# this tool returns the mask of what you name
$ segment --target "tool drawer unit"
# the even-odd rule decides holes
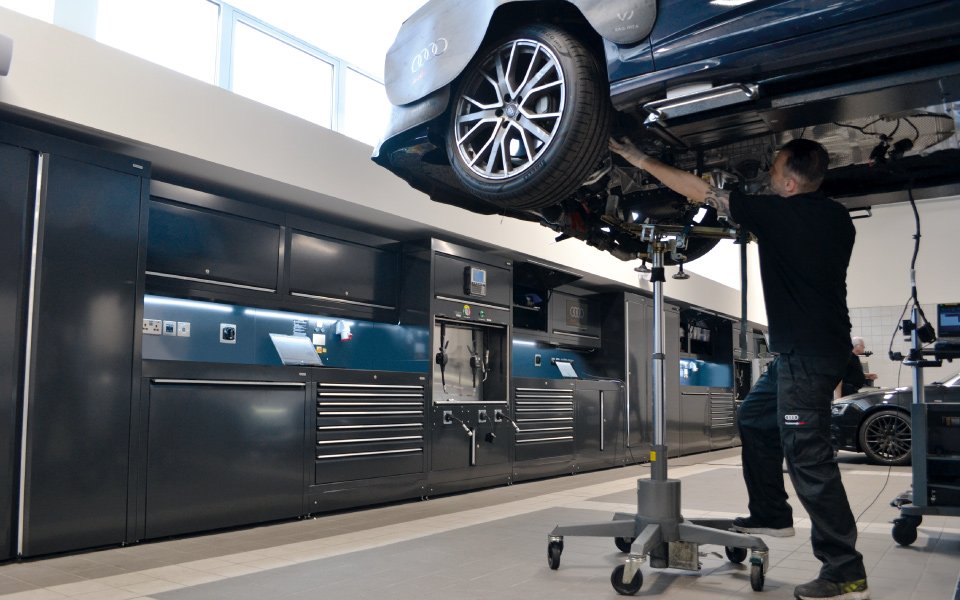
[[[316,370],[317,377],[314,410],[315,437],[312,457],[313,481],[308,491],[308,505],[313,512],[373,502],[420,495],[425,467],[425,375],[414,373],[334,370]]]

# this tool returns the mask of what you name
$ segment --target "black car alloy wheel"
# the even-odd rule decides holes
[[[448,135],[448,153],[453,170],[465,188],[478,197],[501,207],[516,209],[534,209],[554,204],[568,196],[597,168],[608,139],[610,111],[607,79],[589,50],[577,38],[554,26],[537,24],[523,27],[479,51],[476,58],[465,71],[457,87]]]
[[[881,410],[870,415],[863,421],[859,433],[859,442],[861,448],[869,460],[877,464],[899,466],[910,464],[912,449],[912,432],[909,414],[894,410]]]

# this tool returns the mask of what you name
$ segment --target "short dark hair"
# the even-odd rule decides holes
[[[782,147],[780,151],[787,155],[785,167],[794,175],[803,180],[809,189],[806,191],[812,191],[819,188],[826,174],[829,162],[829,155],[822,145],[812,140],[804,139],[793,139]]]

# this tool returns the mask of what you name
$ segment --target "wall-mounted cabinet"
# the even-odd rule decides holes
[[[548,307],[549,334],[558,344],[586,348],[599,348],[601,344],[601,305],[598,300],[590,296],[579,296],[555,291],[551,295]]]
[[[147,259],[147,272],[151,276],[239,287],[274,293],[278,287],[278,273],[281,244],[281,230],[278,225],[155,198],[150,203],[149,241]]]
[[[152,182],[146,275],[148,292],[169,296],[195,297],[276,309],[318,313],[327,316],[393,322],[397,320],[401,266],[399,245],[393,240],[260,206],[252,199],[237,200],[161,182]]]
[[[517,262],[514,267],[513,312],[514,327],[547,333],[548,329],[548,304],[553,290],[557,287],[571,283],[581,278],[579,275],[542,263],[527,260]]]
[[[522,333],[528,337],[556,345],[576,348],[595,349],[601,347],[601,327],[604,305],[597,295],[583,289],[567,287],[562,290],[557,289],[579,280],[582,276],[545,264],[532,261],[523,261],[516,264],[514,269],[513,312],[514,328],[526,330]]]
[[[397,304],[400,256],[394,249],[382,249],[301,231],[293,230],[290,235],[289,280],[289,293],[295,297],[329,302],[362,305],[378,308],[395,309]]]

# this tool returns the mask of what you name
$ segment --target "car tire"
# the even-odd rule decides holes
[[[470,193],[498,207],[519,210],[531,210],[555,204],[572,194],[587,177],[598,170],[602,157],[606,156],[611,114],[607,77],[593,53],[574,36],[553,25],[535,24],[519,28],[480,49],[455,86],[446,141],[448,157],[454,172],[461,183]]]
[[[858,435],[858,441],[861,449],[872,463],[888,466],[901,466],[910,464],[912,453],[912,432],[909,414],[896,410],[882,410],[870,414],[861,424]]]

